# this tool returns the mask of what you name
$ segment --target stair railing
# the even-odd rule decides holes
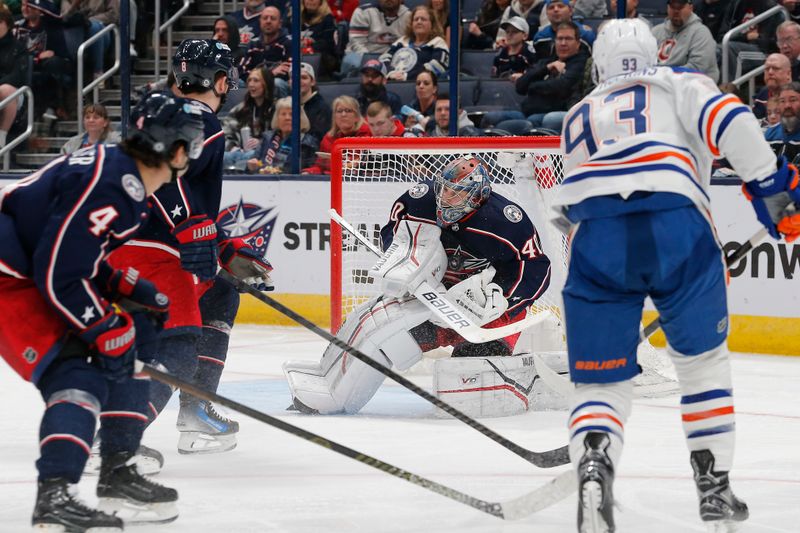
[[[109,24],[96,34],[92,36],[80,45],[77,52],[77,69],[78,85],[77,108],[78,136],[83,133],[83,122],[82,122],[84,103],[84,98],[91,90],[93,93],[93,103],[99,102],[99,86],[118,71],[119,71],[121,54],[121,41],[119,28],[114,24]],[[84,53],[89,46],[109,32],[113,32],[114,36],[115,52],[115,61],[113,66],[103,72],[100,76],[84,87]]]
[[[0,111],[8,106],[21,95],[25,95],[28,100],[27,117],[27,129],[8,142],[4,147],[0,148],[0,156],[3,160],[3,170],[8,172],[10,165],[10,152],[32,134],[34,126],[34,98],[32,90],[29,86],[22,86],[0,102]]]
[[[154,73],[156,81],[160,79],[160,62],[161,58],[160,51],[160,36],[165,30],[167,34],[166,44],[167,42],[167,54],[166,59],[169,66],[172,56],[172,29],[174,24],[181,16],[187,12],[193,0],[183,0],[183,4],[180,9],[165,22],[160,25],[161,7],[161,0],[155,0],[155,23],[153,33],[153,46],[155,59],[154,64]]]

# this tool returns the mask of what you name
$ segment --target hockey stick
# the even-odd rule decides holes
[[[545,318],[538,314],[526,316],[523,320],[503,326],[494,328],[483,328],[477,325],[428,283],[423,281],[413,293],[415,297],[437,316],[440,321],[447,324],[462,337],[471,343],[479,344],[506,337],[520,332],[541,322]],[[379,258],[384,253],[333,209],[329,209],[329,216]]]
[[[138,362],[136,371],[147,375],[153,379],[189,393],[196,397],[219,404],[264,423],[345,456],[371,467],[501,519],[512,520],[520,519],[554,504],[569,495],[576,488],[576,476],[572,470],[565,471],[537,489],[520,497],[503,502],[489,502],[472,496],[425,478],[296,426],[200,387],[144,364]]]
[[[535,465],[542,468],[550,468],[569,463],[568,447],[564,446],[556,449],[543,452],[536,452],[528,450],[505,438],[489,428],[446,403],[392,370],[375,361],[363,353],[297,313],[246,283],[233,276],[225,270],[220,270],[218,275],[231,283],[241,292],[246,292],[269,306],[345,351],[365,364],[409,390],[509,450]]]

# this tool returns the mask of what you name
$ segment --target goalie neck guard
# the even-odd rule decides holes
[[[447,164],[435,181],[435,192],[437,207],[437,224],[442,227],[448,227],[456,222],[485,203],[491,193],[491,186],[488,169],[484,163],[476,157],[458,157]]]

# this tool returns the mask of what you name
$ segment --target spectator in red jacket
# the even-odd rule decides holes
[[[405,132],[405,128],[401,122],[393,116],[391,107],[387,103],[380,101],[375,101],[369,105],[366,111],[366,119],[373,136],[378,137],[396,137],[403,136]]]
[[[315,164],[303,170],[304,174],[330,174],[330,155],[334,141],[344,137],[366,137],[372,135],[369,126],[364,120],[359,110],[359,103],[351,96],[342,95],[333,100],[332,106],[333,112],[331,129],[323,138],[320,144],[320,154]]]
[[[337,23],[341,22],[345,22],[349,23],[354,11],[359,5],[359,0],[330,0],[329,3],[332,13]]]

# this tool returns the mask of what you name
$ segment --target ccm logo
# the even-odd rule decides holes
[[[609,360],[603,362],[591,361],[577,361],[575,364],[575,369],[580,370],[599,371],[600,370],[610,370],[622,367],[627,364],[627,358],[621,358],[617,359]]]
[[[446,319],[454,326],[461,328],[470,326],[470,322],[467,320],[450,305],[441,299],[438,294],[431,292],[423,293],[423,297],[439,310]]]

